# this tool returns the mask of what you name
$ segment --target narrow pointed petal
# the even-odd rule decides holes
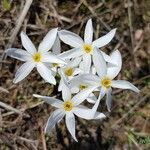
[[[66,119],[65,122],[66,120],[66,125],[68,130],[72,136],[75,141],[77,142],[77,139],[75,135],[75,118],[73,113],[67,113],[66,115]]]
[[[22,61],[30,61],[31,59],[31,55],[26,51],[21,49],[11,48],[6,50],[6,54],[11,57]]]
[[[104,59],[102,55],[99,51],[99,49],[95,48],[93,52],[93,62],[97,72],[100,78],[104,77],[106,75],[107,71],[106,61]]]
[[[79,117],[87,120],[96,119],[101,119],[107,117],[102,113],[98,112],[92,113],[92,109],[86,108],[88,107],[84,107],[80,105],[79,106],[74,108],[73,113]]]
[[[92,44],[93,36],[93,30],[92,19],[89,19],[86,25],[84,35],[84,42],[90,44]]]
[[[61,44],[58,36],[56,36],[56,39],[53,45],[52,50],[53,54],[58,55],[61,53]]]
[[[12,81],[15,83],[17,83],[24,79],[33,69],[35,66],[35,64],[31,62],[27,62],[22,65],[21,66],[17,71],[15,75],[15,79]]]
[[[105,35],[94,41],[92,45],[98,47],[98,48],[102,47],[106,45],[112,40],[115,35],[116,31],[116,28],[110,31],[110,32]]]
[[[81,62],[82,57],[81,59],[81,57],[77,57],[73,59],[70,60],[72,61],[69,61],[68,65],[73,68],[76,67],[78,67],[80,62]]]
[[[105,90],[104,90],[101,88],[99,96],[92,109],[91,114],[91,115],[95,116],[96,113],[101,99],[103,98],[105,94]]]
[[[23,47],[31,54],[32,54],[36,53],[36,49],[32,42],[27,35],[23,32],[21,32],[21,39]]]
[[[103,119],[107,117],[102,113],[98,112],[96,112],[93,118],[94,119]]]
[[[47,133],[48,133],[56,126],[54,125],[63,119],[61,118],[63,118],[65,114],[61,109],[58,109],[54,111],[48,119],[44,132]]]
[[[76,34],[72,32],[66,30],[62,30],[58,32],[60,39],[65,43],[73,47],[78,48],[82,46],[83,42],[82,38]]]
[[[112,87],[117,88],[125,89],[129,89],[135,92],[139,93],[140,92],[138,88],[136,87],[131,83],[127,81],[123,80],[113,80],[112,83]]]
[[[82,84],[86,84],[90,86],[99,86],[100,85],[99,81],[100,83],[100,80],[98,76],[91,74],[83,74],[78,76],[73,78],[70,82],[70,84],[75,85],[76,85],[79,84],[77,85]]]
[[[61,64],[65,64],[67,63],[55,55],[51,53],[43,53],[42,56],[42,62],[56,63]]]
[[[112,61],[111,63],[108,63],[107,74],[107,76],[111,78],[112,79],[113,79],[117,76],[121,69],[122,65],[122,60],[120,52],[117,50],[115,51],[110,54],[110,57]]]
[[[55,29],[50,30],[46,35],[40,44],[38,48],[38,52],[45,52],[49,51],[52,47],[56,39],[58,28],[53,28]]]
[[[83,51],[79,48],[73,48],[73,49],[66,51],[60,54],[59,57],[63,59],[67,59],[76,58],[82,55],[83,53]]]
[[[86,54],[84,55],[83,56],[83,65],[84,67],[83,70],[84,68],[83,72],[85,73],[89,73],[91,68],[91,55]]]
[[[87,99],[88,102],[94,104],[97,100],[96,96],[92,93],[91,93]]]
[[[39,98],[43,100],[47,103],[57,108],[62,108],[63,102],[60,100],[53,97],[43,96],[37,94],[33,94],[34,97]]]
[[[101,53],[103,57],[106,62],[113,63],[113,62],[110,56],[108,55],[104,52],[100,50]]]
[[[71,92],[69,87],[67,83],[63,81],[62,88],[62,96],[64,101],[69,100],[71,100]]]
[[[79,105],[81,103],[94,91],[97,87],[98,86],[91,86],[93,87],[88,87],[88,88],[83,90],[77,94],[72,98],[72,100],[75,106]]]
[[[52,74],[51,70],[46,67],[43,63],[38,63],[37,66],[37,70],[41,76],[45,81],[51,83],[49,84],[54,84],[55,86],[56,82],[56,81]]]
[[[73,111],[74,114],[79,117],[84,119],[89,120],[93,118],[93,116],[91,114],[91,109],[87,108],[88,107],[83,107],[79,105],[79,106],[74,108]]]
[[[112,97],[111,92],[112,94],[112,89],[111,88],[107,90],[106,97],[106,105],[109,112],[111,111],[112,101]]]

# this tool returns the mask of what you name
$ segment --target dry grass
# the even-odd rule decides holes
[[[15,86],[12,82],[15,72],[20,64],[20,62],[10,58],[4,59],[0,61],[1,70],[0,71],[0,101],[5,105],[1,105],[0,110],[0,150],[25,150],[76,149],[85,149],[89,150],[96,149],[140,149],[150,149],[149,144],[142,144],[138,142],[138,137],[146,136],[150,136],[150,106],[149,102],[150,80],[149,70],[150,42],[150,5],[149,0],[122,0],[124,1],[116,0],[91,0],[70,1],[64,0],[50,0],[34,0],[26,16],[21,23],[20,31],[15,35],[13,43],[11,37],[18,22],[18,19],[25,5],[25,1],[12,0],[10,8],[1,3],[6,0],[1,0],[0,11],[0,56],[2,56],[6,48],[11,44],[12,47],[21,47],[21,44],[19,34],[21,30],[26,31],[37,46],[38,44],[47,31],[54,27],[58,26],[62,28],[65,28],[80,34],[82,36],[85,23],[89,17],[92,17],[94,24],[95,31],[94,36],[97,37],[106,33],[112,28],[118,27],[117,34],[111,44],[102,50],[110,53],[114,48],[118,48],[122,54],[123,58],[123,67],[121,72],[117,78],[125,79],[130,81],[136,85],[141,91],[139,95],[136,94],[130,91],[114,90],[112,113],[108,114],[105,107],[99,109],[107,114],[108,118],[104,122],[87,121],[79,119],[77,121],[77,136],[79,140],[79,143],[74,143],[62,121],[50,135],[43,136],[43,128],[52,110],[52,107],[32,97],[32,93],[39,93],[42,95],[55,95],[57,88],[44,83],[40,77],[36,72],[31,74],[25,80]],[[64,44],[63,49],[68,49]]]

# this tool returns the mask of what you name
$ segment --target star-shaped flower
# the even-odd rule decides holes
[[[116,64],[114,65],[113,65],[110,63],[107,64],[102,55],[96,47],[93,52],[93,59],[94,65],[98,75],[88,74],[81,75],[79,76],[81,83],[90,83],[90,89],[92,85],[96,88],[93,91],[96,89],[99,89],[100,93],[98,100],[97,105],[98,106],[100,100],[106,93],[106,104],[109,112],[111,108],[111,100],[112,100],[111,96],[112,88],[130,89],[131,90],[138,93],[139,91],[139,89],[129,82],[124,80],[114,80],[114,79],[118,74],[120,71],[122,65],[122,61],[120,52],[118,50],[114,51],[110,56],[112,60],[113,59],[114,63],[116,60]]]
[[[31,40],[28,37],[24,32],[21,32],[21,39],[23,47],[27,50],[26,51],[21,49],[11,48],[7,50],[6,51],[7,55],[9,56],[25,62],[17,71],[15,75],[15,78],[13,82],[16,83],[24,79],[33,69],[33,68],[37,68],[37,70],[43,79],[48,82],[52,84],[56,84],[56,81],[53,75],[51,70],[47,67],[46,63],[51,63],[66,64],[64,61],[57,57],[53,54],[49,52],[48,52],[52,47],[55,41],[57,34],[57,28],[56,28],[49,31],[43,40],[40,44],[37,51]]]
[[[65,122],[68,130],[76,142],[77,140],[75,134],[75,115],[81,118],[89,120],[92,119],[100,119],[105,118],[105,116],[104,114],[99,112],[93,113],[93,110],[81,105],[80,104],[87,98],[87,94],[78,94],[72,97],[70,90],[66,82],[63,84],[63,88],[62,95],[63,101],[52,97],[43,96],[35,94],[32,96],[42,99],[49,104],[57,108],[58,109],[54,111],[49,118],[47,122],[47,124],[45,128],[45,133],[49,132],[55,125],[57,123],[62,120],[62,119],[65,115]]]
[[[93,55],[93,51],[95,47],[100,48],[104,46],[110,42],[114,36],[116,31],[116,29],[111,30],[110,32],[100,38],[96,39],[98,40],[93,41],[93,30],[92,21],[93,20],[89,19],[86,25],[84,35],[84,41],[81,37],[76,34],[66,30],[62,30],[58,32],[60,39],[65,43],[74,48],[70,50],[61,54],[60,56],[63,58],[75,58],[81,56],[82,56],[84,68],[85,73],[89,73],[92,61],[91,56]],[[104,55],[105,57],[105,53],[103,52]],[[110,60],[109,60],[107,61],[112,61]]]

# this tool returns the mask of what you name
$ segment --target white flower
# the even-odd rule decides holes
[[[134,85],[127,81],[123,80],[113,80],[118,74],[120,71],[122,63],[121,55],[119,51],[117,50],[113,52],[110,56],[114,61],[115,62],[116,60],[116,64],[114,65],[108,63],[108,67],[102,55],[96,47],[93,52],[93,59],[94,65],[96,69],[98,76],[90,74],[81,75],[80,77],[82,82],[87,83],[85,82],[89,83],[95,87],[96,87],[94,90],[97,88],[99,88],[100,92],[100,95],[98,101],[100,101],[100,100],[106,93],[106,103],[108,110],[109,111],[110,111],[111,105],[111,96],[112,88],[130,89],[131,90],[138,93],[140,91]],[[97,103],[98,104],[99,102],[97,102]]]
[[[78,93],[82,91],[83,90],[87,89],[91,87],[93,87],[93,83],[85,81],[87,82],[84,82],[80,76],[81,75],[74,77],[73,79],[69,81],[70,89],[71,89],[71,93],[74,93],[72,94],[77,93]],[[96,96],[92,93],[90,93],[90,94],[87,98],[86,100],[90,103],[95,103],[97,100]],[[97,89],[93,90],[96,91],[97,91]]]
[[[105,117],[105,116],[103,113],[97,112],[94,114],[93,115],[93,110],[81,105],[80,104],[87,98],[87,94],[84,93],[75,95],[76,96],[72,97],[71,94],[69,87],[65,84],[64,84],[62,93],[63,101],[60,100],[52,97],[43,96],[35,94],[32,96],[42,99],[49,104],[57,108],[58,109],[54,111],[49,118],[47,122],[47,124],[45,128],[45,133],[49,132],[55,125],[57,123],[65,116],[65,122],[68,130],[74,139],[76,142],[77,140],[75,134],[75,115],[81,118],[88,119],[86,120],[93,119],[101,119]]]
[[[47,67],[46,63],[58,63],[65,64],[65,62],[48,51],[51,49],[55,41],[57,34],[57,28],[56,28],[49,31],[43,40],[40,44],[37,51],[31,40],[28,37],[24,32],[21,32],[21,39],[23,47],[27,50],[26,51],[21,49],[11,48],[6,51],[7,55],[9,56],[25,62],[17,71],[15,75],[14,83],[16,83],[24,79],[33,69],[35,66],[37,69],[37,70],[43,79],[48,82],[52,84],[56,84],[56,81],[52,74],[51,70]]]
[[[69,60],[66,60],[64,61],[68,63],[64,66],[60,67],[58,72],[61,78],[59,84],[58,91],[62,91],[62,84],[64,83],[61,81],[65,79],[68,83],[72,78],[73,80],[74,76],[84,73],[83,72],[79,67],[78,69],[79,63],[81,59],[80,57],[77,58]]]
[[[92,61],[91,60],[91,55],[93,55],[93,51],[95,47],[100,48],[104,46],[110,42],[114,36],[116,31],[116,29],[111,30],[109,33],[102,37],[97,39],[98,40],[93,41],[93,30],[92,21],[93,20],[89,19],[86,25],[84,35],[84,40],[82,40],[82,38],[76,34],[66,30],[62,30],[58,32],[60,39],[65,43],[74,48],[70,50],[61,54],[61,57],[64,58],[75,58],[81,56],[82,56],[83,60],[84,68],[84,72],[89,73]],[[110,61],[112,60],[108,59],[106,60]],[[101,53],[104,54],[105,57],[105,53]]]

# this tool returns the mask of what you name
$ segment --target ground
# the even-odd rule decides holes
[[[0,91],[0,100],[4,105],[0,104],[0,150],[42,150],[69,149],[74,150],[78,149],[93,150],[108,150],[106,149],[120,150],[133,149],[146,150],[150,149],[150,106],[149,102],[150,94],[150,76],[149,72],[150,48],[150,0],[144,0],[71,0],[33,0],[29,10],[21,25],[15,36],[12,37],[20,15],[25,5],[25,0],[1,0],[0,5]],[[95,31],[94,34],[95,38],[105,34],[111,29],[117,28],[117,34],[110,44],[102,49],[109,54],[113,50],[118,48],[122,55],[123,59],[123,67],[117,79],[124,79],[130,81],[140,89],[140,93],[136,94],[128,90],[124,90],[113,89],[113,106],[112,111],[108,113],[103,99],[99,110],[103,112],[107,115],[107,119],[100,121],[86,121],[82,119],[77,119],[76,125],[76,134],[79,142],[77,143],[72,139],[65,127],[64,121],[60,122],[50,134],[44,136],[43,130],[47,120],[53,109],[50,105],[44,103],[32,97],[32,93],[38,93],[42,95],[53,95],[57,94],[57,88],[47,83],[45,84],[41,77],[35,71],[24,80],[17,85],[12,82],[16,71],[21,62],[8,57],[1,60],[5,50],[9,47],[22,47],[20,39],[20,31],[25,31],[37,46],[40,41],[49,30],[54,27],[58,27],[72,31],[79,34],[83,37],[84,25],[89,18],[92,18]],[[62,44],[62,51],[66,50],[70,47]]]

